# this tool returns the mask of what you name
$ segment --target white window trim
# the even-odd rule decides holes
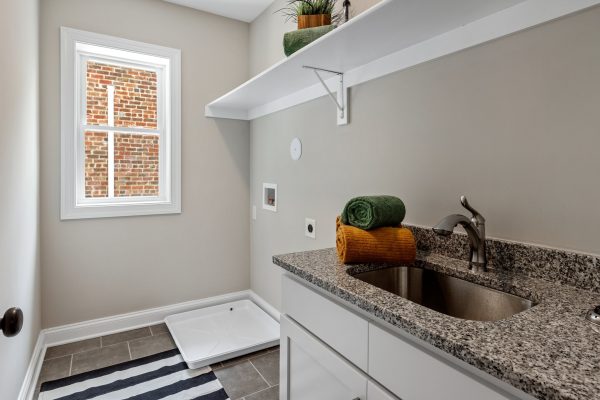
[[[181,54],[180,50],[99,34],[61,27],[61,220],[92,218],[181,213]],[[170,112],[165,116],[169,120],[159,121],[169,133],[168,140],[161,154],[168,152],[169,165],[161,171],[171,171],[160,178],[161,189],[170,188],[166,198],[134,196],[126,199],[97,199],[93,202],[79,201],[77,193],[78,168],[81,168],[81,160],[78,160],[79,114],[76,103],[80,82],[75,82],[77,64],[76,47],[77,43],[86,43],[91,45],[124,50],[138,53],[149,61],[156,57],[169,59],[168,76],[164,77],[165,82],[169,82],[167,94],[169,98]],[[119,132],[141,133],[134,128],[118,128]],[[91,130],[101,130],[102,127],[93,126]],[[163,166],[165,161],[161,158],[158,163]]]

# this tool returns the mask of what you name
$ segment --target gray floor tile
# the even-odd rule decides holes
[[[165,324],[158,324],[153,326],[87,340],[48,348],[38,382],[38,390],[42,382],[63,378],[67,376],[102,368],[127,361],[131,358],[135,359],[176,348],[175,344]],[[271,400],[279,398],[279,386],[269,387],[271,385],[277,385],[279,381],[279,346],[277,346],[216,364],[212,366],[224,387],[232,399],[255,400]]]
[[[152,335],[150,328],[146,327],[145,328],[141,328],[118,333],[105,336],[101,337],[101,341],[102,347],[110,346],[119,343],[137,339],[150,336]]]
[[[62,357],[50,359],[43,362],[39,377],[39,383],[63,378],[69,376],[71,364],[72,355]]]
[[[176,346],[170,334],[166,333],[135,340],[129,342],[132,358],[135,359],[155,354],[176,348]]]
[[[279,352],[271,352],[266,354],[259,357],[253,358],[250,361],[256,368],[263,377],[271,386],[279,384]]]
[[[49,359],[68,355],[90,350],[100,348],[101,344],[100,342],[100,338],[92,338],[94,339],[89,339],[72,343],[56,346],[50,347],[46,350],[45,359]]]
[[[244,400],[279,400],[279,386],[274,386],[272,387],[267,389],[245,397]]]
[[[70,372],[71,363],[72,355],[71,355],[45,360],[42,365],[36,386],[36,389],[34,393],[33,399],[38,399],[39,394],[40,390],[41,384],[45,382],[63,378],[69,376]]]
[[[85,352],[73,355],[73,359],[71,373],[73,375],[93,370],[102,368],[124,362],[130,360],[129,348],[127,343],[120,343],[115,345],[92,350]]]
[[[250,354],[247,356],[251,359],[262,356],[273,351],[273,348],[268,348]]]
[[[221,362],[217,362],[217,363],[212,364],[211,363],[210,368],[214,370],[219,368],[223,367],[223,364]]]
[[[239,364],[218,369],[214,371],[215,374],[222,384],[231,399],[237,399],[259,391],[268,388],[269,386],[260,375],[249,361],[246,361]]]
[[[221,363],[223,367],[232,366],[246,361],[249,359],[249,355],[245,355],[237,357],[234,358],[222,361]]]
[[[229,366],[241,363],[241,362],[258,357],[277,350],[279,349],[279,345],[271,348],[260,350],[256,352],[244,355],[224,361],[222,362],[223,366]]]
[[[170,333],[166,324],[163,323],[161,324],[150,326],[150,327],[152,334],[153,335],[157,335],[163,333]]]

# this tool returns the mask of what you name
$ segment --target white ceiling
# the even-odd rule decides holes
[[[267,8],[274,0],[165,0],[165,1],[176,4],[227,17],[246,22],[251,22]]]

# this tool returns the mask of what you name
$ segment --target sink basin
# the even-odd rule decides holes
[[[526,299],[443,274],[435,271],[413,267],[391,267],[378,270],[354,274],[353,277],[409,300],[444,314],[463,319],[482,321],[494,321],[508,318],[534,306],[532,302]]]

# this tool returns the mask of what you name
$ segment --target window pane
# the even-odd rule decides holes
[[[108,134],[105,132],[85,132],[85,198],[106,198],[108,195]]]
[[[88,125],[108,125],[109,114],[114,115],[114,126],[121,127],[133,127],[153,129],[157,129],[157,73],[153,71],[127,67],[94,61],[87,61],[87,85],[86,89],[87,107],[86,113]],[[108,86],[114,86],[114,109],[109,109]]]
[[[108,103],[107,86],[113,82],[105,78],[108,76],[108,71],[103,71],[101,65],[89,62],[87,64],[86,104],[87,108],[86,113],[87,125],[108,125]]]
[[[159,135],[149,135],[114,133],[114,147],[115,151],[114,160],[114,197],[120,197],[143,196],[159,196]]]

